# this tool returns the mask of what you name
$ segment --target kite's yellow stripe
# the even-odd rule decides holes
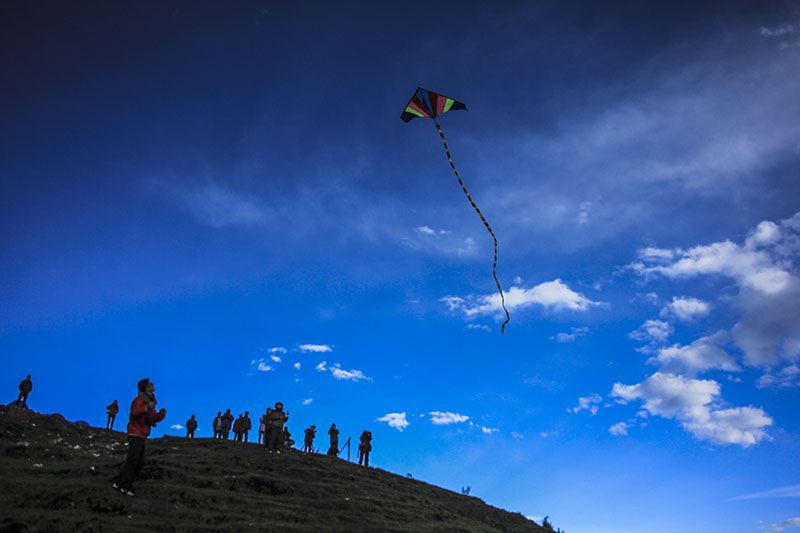
[[[447,98],[445,104],[443,111],[443,113],[449,111],[455,101],[453,99]]]

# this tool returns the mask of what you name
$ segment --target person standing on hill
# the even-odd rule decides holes
[[[241,441],[241,423],[243,415],[240,413],[233,424],[234,440],[238,442]]]
[[[316,435],[316,425],[312,425],[305,430],[305,434],[304,447],[303,451],[309,453],[313,452],[313,441]]]
[[[221,411],[219,411],[213,422],[213,438],[222,438],[222,415]]]
[[[274,451],[280,454],[281,444],[281,438],[283,434],[283,427],[289,416],[288,412],[284,414],[282,402],[277,402],[274,409],[270,415],[270,424],[268,444],[268,449],[271,454]]]
[[[222,417],[222,426],[221,431],[223,440],[228,440],[230,431],[231,430],[234,419],[233,415],[230,413],[230,409],[227,409],[225,414]]]
[[[282,446],[286,448],[290,448],[294,445],[295,441],[291,438],[291,434],[288,429],[288,427],[284,426],[281,439],[282,443]]]
[[[267,408],[264,415],[262,415],[260,419],[259,436],[259,443],[263,443],[266,448],[267,442],[269,432],[270,420],[270,414],[272,410],[271,408]]]
[[[20,382],[19,387],[19,394],[17,404],[23,406],[27,409],[27,400],[29,395],[32,390],[33,386],[31,379],[31,375],[27,375],[25,379]]]
[[[194,434],[197,429],[198,423],[196,419],[196,415],[192,414],[190,419],[186,423],[187,434],[186,437],[189,438],[194,438]]]
[[[165,418],[166,414],[166,408],[156,412],[156,399],[154,393],[155,385],[146,378],[139,381],[137,385],[138,392],[131,405],[127,430],[128,451],[126,460],[122,467],[119,475],[113,483],[114,488],[129,496],[134,496],[133,481],[140,471],[144,464],[145,442],[150,433],[152,427]]]
[[[336,425],[334,422],[328,432],[330,439],[330,445],[329,449],[327,453],[329,455],[337,456],[339,448],[338,447],[338,441],[339,431],[336,427]]]
[[[249,411],[245,411],[244,416],[241,421],[240,430],[243,437],[244,442],[248,442],[248,434],[252,426],[251,418],[250,420],[249,415]]]
[[[111,404],[106,407],[107,411],[107,425],[106,429],[110,429],[113,430],[113,426],[115,418],[119,411],[118,401],[115,399]]]
[[[369,455],[372,448],[371,445],[372,436],[371,432],[365,430],[360,437],[360,443],[358,449],[359,461],[359,465],[363,463],[365,467],[369,467]]]

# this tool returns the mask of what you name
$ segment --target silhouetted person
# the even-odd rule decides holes
[[[330,447],[328,451],[328,455],[332,455],[337,456],[339,448],[338,443],[339,430],[336,428],[336,424],[334,422],[328,432],[330,439]]]
[[[187,438],[194,438],[194,434],[197,428],[198,424],[196,419],[196,415],[192,414],[190,419],[186,421]]]
[[[359,461],[359,465],[363,464],[365,467],[369,467],[369,456],[371,449],[371,444],[372,436],[371,432],[365,430],[360,437],[360,443],[358,449]]]
[[[270,423],[269,416],[272,410],[271,408],[267,408],[264,415],[262,415],[260,419],[259,436],[259,443],[263,443],[264,446],[267,446],[267,442],[269,430]]]
[[[313,441],[316,435],[316,425],[312,425],[305,430],[304,448],[303,451],[308,453],[313,452]]]
[[[222,415],[221,411],[219,411],[213,422],[213,426],[214,438],[222,438]]]
[[[20,382],[19,387],[19,394],[17,402],[19,406],[21,402],[21,405],[27,408],[27,400],[29,395],[32,390],[33,386],[31,379],[31,375],[27,375],[25,379]]]
[[[245,411],[244,416],[241,421],[240,430],[243,437],[244,442],[248,442],[248,434],[252,426],[251,418],[250,420],[249,415],[249,411]]]
[[[222,425],[221,430],[223,439],[228,440],[230,431],[231,430],[234,419],[233,415],[230,413],[230,409],[227,409],[224,415],[222,415]]]
[[[291,448],[295,443],[295,442],[291,437],[291,433],[289,432],[288,427],[284,427],[283,429],[282,436],[282,443],[285,448]]]
[[[126,461],[122,466],[120,474],[113,484],[114,488],[130,496],[134,496],[133,481],[140,471],[144,464],[145,442],[150,433],[152,427],[165,418],[166,414],[166,408],[156,412],[156,399],[154,394],[155,388],[154,384],[145,378],[137,382],[138,392],[131,405],[127,429],[128,437],[128,449]]]
[[[281,438],[283,434],[283,427],[289,416],[288,413],[284,413],[283,409],[284,405],[280,402],[276,402],[274,410],[269,414],[270,425],[268,443],[268,449],[270,452],[275,451],[279,453],[282,446]]]
[[[106,407],[107,411],[107,429],[113,429],[113,425],[115,420],[115,418],[119,411],[118,401],[114,399],[111,404]]]
[[[233,425],[234,439],[234,440],[238,442],[241,441],[241,423],[243,415],[239,414],[235,421]]]

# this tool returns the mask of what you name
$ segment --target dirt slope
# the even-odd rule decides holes
[[[208,439],[159,438],[148,441],[146,465],[136,485],[138,494],[132,498],[113,491],[109,480],[117,474],[126,452],[124,434],[72,423],[57,415],[43,415],[21,409],[0,406],[0,532],[134,531],[181,532],[267,531],[416,532],[441,531],[486,532],[550,532],[521,516],[495,508],[479,500],[376,469],[364,468],[340,459],[291,450],[278,455],[268,454],[258,445]]]

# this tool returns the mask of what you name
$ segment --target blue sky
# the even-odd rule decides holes
[[[0,130],[0,354],[8,402],[25,374],[33,374],[32,408],[102,425],[105,405],[118,398],[121,428],[138,379],[150,377],[169,416],[153,434],[180,434],[187,418],[197,414],[200,436],[209,436],[216,411],[259,413],[279,399],[287,405],[292,433],[336,423],[345,438],[370,428],[374,436],[373,465],[457,491],[465,486],[492,505],[551,521],[571,533],[789,531],[800,526],[800,333],[800,106],[800,7],[794,2],[706,2],[692,6],[667,2],[346,3],[264,1],[224,6],[192,2],[68,6],[49,2],[4,2],[0,16],[4,81]],[[441,117],[456,166],[499,239],[498,274],[512,315],[505,334],[492,274],[492,240],[458,186],[431,120],[400,121],[399,115],[418,85],[468,104]]]

